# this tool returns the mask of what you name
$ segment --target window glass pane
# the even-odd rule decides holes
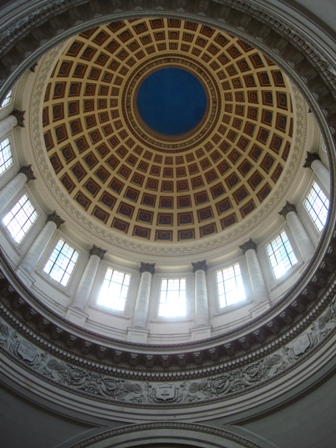
[[[44,272],[45,272],[54,280],[58,282],[64,286],[66,286],[73,270],[76,262],[79,256],[79,254],[76,250],[71,247],[61,239],[60,239],[57,244],[44,268]]]
[[[316,182],[314,182],[311,189],[309,194],[304,202],[304,206],[317,229],[321,232],[326,224],[328,214],[329,204],[329,200]]]
[[[161,284],[161,289],[159,307],[159,317],[181,317],[186,316],[186,281],[185,277],[180,279],[162,279]]]
[[[118,311],[124,311],[130,282],[130,276],[129,274],[117,271],[109,267],[106,272],[102,287],[101,288],[97,302],[98,305],[104,306],[113,310]]]
[[[224,307],[238,303],[246,299],[245,291],[239,263],[236,264],[220,271],[217,271],[217,287],[219,300],[219,304],[220,308],[224,308]]]
[[[12,237],[17,243],[21,242],[24,237],[31,227],[37,218],[38,214],[28,198],[26,194],[21,197],[21,198],[11,210],[10,212],[6,214],[2,221],[10,233]]]
[[[297,259],[295,255],[292,247],[288,239],[287,235],[284,230],[281,234],[270,243],[268,244],[266,248],[274,274],[276,279],[278,279],[284,275],[291,267],[297,263]]]
[[[8,105],[11,101],[12,94],[12,90],[10,90],[7,94],[5,98],[3,100],[0,105],[0,108],[2,108]]]
[[[6,139],[0,142],[0,175],[10,167],[13,163],[13,158],[11,150],[10,145],[9,139]]]

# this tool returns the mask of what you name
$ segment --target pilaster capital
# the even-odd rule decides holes
[[[155,272],[155,263],[149,263],[141,262],[140,273],[147,272],[151,273],[153,275]]]
[[[249,240],[243,244],[239,246],[241,250],[242,249],[244,256],[247,251],[252,249],[252,250],[256,251],[257,250],[257,246],[255,242],[251,239]]]
[[[312,163],[316,160],[320,160],[318,153],[312,152],[307,152],[307,156],[304,164],[303,167],[307,168],[311,168]]]
[[[104,257],[104,256],[107,251],[94,245],[93,246],[89,252],[90,258],[93,254],[94,255],[98,256],[102,261]]]
[[[49,215],[48,216],[46,222],[46,223],[50,221],[50,222],[54,222],[56,225],[58,229],[59,227],[59,226],[65,222],[56,212],[55,210],[54,212]]]
[[[193,267],[193,273],[197,272],[198,270],[202,270],[206,273],[208,268],[206,264],[206,260],[201,260],[203,261],[193,262],[191,263]]]
[[[18,173],[22,173],[26,175],[27,179],[27,182],[31,180],[37,179],[36,178],[34,175],[33,171],[31,167],[31,165],[29,165],[21,167]]]
[[[295,205],[290,203],[287,201],[285,205],[281,211],[280,210],[279,215],[283,216],[286,219],[288,213],[291,212],[295,212],[296,214],[296,209]]]
[[[17,126],[22,127],[24,127],[24,117],[25,111],[22,111],[14,110],[10,113],[17,119]]]

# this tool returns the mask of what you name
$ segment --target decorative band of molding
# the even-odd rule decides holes
[[[264,356],[257,360],[251,360],[243,365],[238,362],[227,363],[225,371],[218,366],[214,369],[204,367],[184,372],[184,378],[180,379],[173,371],[162,372],[155,377],[150,370],[144,371],[142,377],[139,373],[134,379],[125,379],[123,369],[107,367],[75,354],[70,355],[65,362],[65,352],[57,345],[45,340],[42,335],[30,329],[0,302],[0,313],[4,317],[0,319],[0,349],[4,356],[11,357],[20,368],[41,379],[77,395],[95,400],[124,406],[154,408],[161,405],[167,408],[177,405],[189,408],[195,406],[206,405],[241,396],[259,390],[271,382],[277,380],[279,386],[282,377],[287,373],[292,372],[305,362],[320,363],[320,355],[323,351],[323,346],[334,336],[336,327],[336,311],[335,284],[329,294],[331,301],[325,310],[315,320],[306,318],[310,322],[307,328],[293,340],[286,342],[282,338],[283,344],[272,352],[272,345],[267,349],[263,349]],[[318,360],[313,358],[319,350]],[[31,337],[28,341],[28,333]],[[322,367],[319,363],[318,368]]]
[[[202,445],[196,445],[212,448],[225,448],[233,445],[229,442],[235,442],[242,448],[260,448],[258,445],[230,432],[223,430],[195,424],[181,423],[158,422],[156,423],[132,425],[103,432],[76,444],[71,448],[88,448],[92,446],[96,443],[105,441],[113,444],[113,447],[115,448],[124,443],[123,435],[128,442],[130,438],[137,438],[142,444],[152,440],[154,432],[155,436],[155,442],[158,443],[164,438],[168,436],[170,441],[177,443],[181,442],[186,443],[186,435],[189,441],[196,440]],[[203,445],[203,435],[212,436],[207,438]],[[118,441],[113,440],[118,436]]]

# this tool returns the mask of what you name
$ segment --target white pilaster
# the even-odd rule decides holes
[[[152,276],[155,272],[154,268],[155,264],[145,263],[141,263],[141,269],[140,267],[141,277],[137,297],[135,307],[132,327],[143,329],[145,329],[147,325],[148,313],[150,296]]]
[[[297,245],[300,251],[302,258],[304,262],[308,262],[312,257],[315,251],[315,248],[306,230],[300,220],[296,212],[295,206],[287,202],[285,206],[279,214],[285,217],[288,223],[290,229]]]
[[[24,185],[24,184],[30,180],[35,179],[35,178],[29,165],[26,167],[22,167],[17,175],[7,183],[5,187],[0,191],[0,214],[2,214],[5,209],[11,202]]]
[[[251,240],[246,243],[240,247],[243,251],[245,255],[249,276],[253,297],[253,301],[257,304],[265,303],[269,301],[269,297],[257,254],[256,249],[256,244]]]
[[[42,230],[29,249],[22,261],[20,266],[28,272],[32,273],[42,254],[51,240],[52,237],[57,228],[56,222],[48,221],[45,226]]]
[[[16,117],[14,115],[10,115],[4,119],[0,121],[0,140],[17,125],[18,122]]]

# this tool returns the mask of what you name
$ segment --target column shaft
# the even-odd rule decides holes
[[[7,184],[0,192],[0,215],[4,210],[24,185],[27,181],[27,177],[24,173],[20,172],[12,179]]]
[[[56,223],[52,221],[48,221],[43,229],[31,246],[20,264],[22,268],[23,268],[30,273],[32,272],[50,241],[57,227]]]
[[[91,255],[79,284],[71,305],[73,307],[82,310],[86,307],[97,271],[99,266],[100,258],[98,255]]]
[[[0,140],[4,136],[16,126],[18,122],[17,118],[13,115],[10,115],[4,119],[0,121]]]
[[[209,317],[209,313],[208,298],[206,280],[206,274],[204,270],[197,270],[195,273],[195,316],[196,326],[210,326]]]
[[[296,212],[293,211],[288,212],[286,217],[287,221],[300,252],[302,257],[305,262],[309,261],[312,257],[315,251],[315,248],[306,230],[300,220]]]
[[[319,181],[323,186],[330,197],[330,173],[329,171],[320,160],[315,160],[311,163],[311,167]]]
[[[149,304],[151,285],[152,274],[147,271],[142,272],[138,291],[135,308],[133,320],[133,327],[141,328],[145,329],[147,324]]]
[[[264,279],[257,255],[256,250],[252,249],[248,249],[245,253],[246,260],[249,274],[254,302],[258,304],[266,302],[269,300],[268,294]]]

